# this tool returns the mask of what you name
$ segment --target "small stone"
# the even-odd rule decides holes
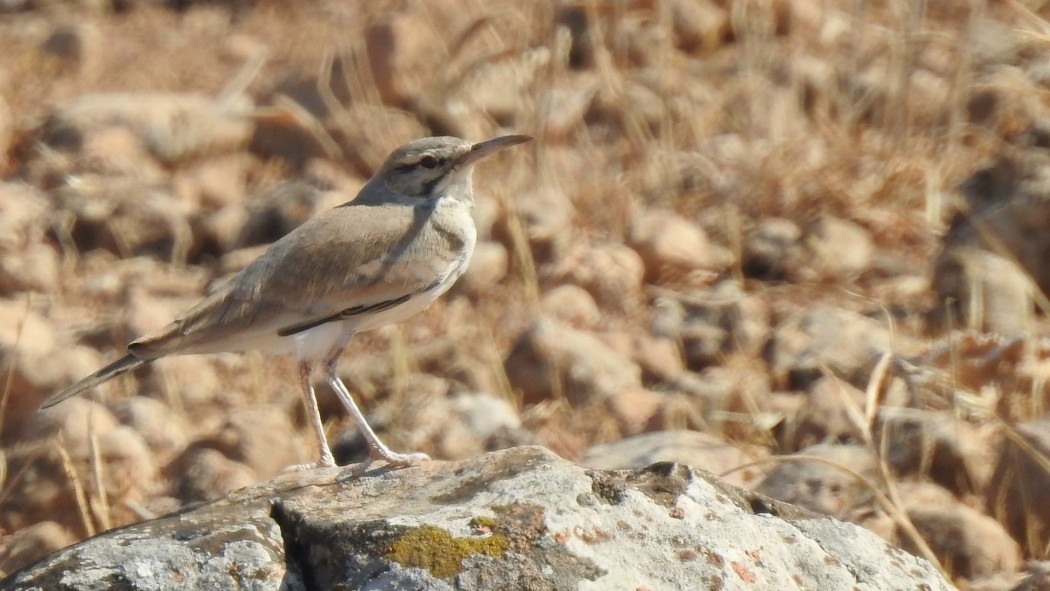
[[[851,443],[858,443],[863,440],[861,430],[863,426],[856,423],[854,417],[862,417],[865,401],[865,393],[850,384],[831,376],[827,376],[819,379],[810,385],[805,394],[803,406],[794,413],[788,415],[781,427],[781,443],[785,449],[793,450],[800,449],[824,442]]]
[[[783,280],[799,276],[798,271],[803,259],[801,243],[802,230],[792,221],[779,218],[764,218],[748,233],[743,250],[743,260],[742,269],[746,276],[769,281]]]
[[[247,154],[237,153],[209,158],[179,169],[171,180],[175,193],[181,200],[196,204],[208,215],[221,208],[233,205],[242,207],[246,199],[246,182],[252,160]]]
[[[1050,457],[1050,420],[1035,420],[1013,426],[1022,441],[1017,443],[1005,437],[997,447],[995,469],[985,493],[985,503],[990,514],[1006,527],[1014,540],[1024,541],[1027,548],[1045,548],[1050,542],[1050,504],[1043,502],[1047,490],[1050,490],[1050,473],[1045,468],[1044,458]]]
[[[200,406],[214,403],[216,399],[226,394],[227,390],[220,378],[215,359],[207,356],[172,356],[152,365],[150,371],[144,374],[140,383],[139,391],[162,400],[178,400],[179,404],[189,407]],[[177,317],[173,315],[167,318]]]
[[[56,73],[80,75],[92,71],[100,59],[100,47],[99,30],[92,24],[86,23],[71,26],[63,25],[56,27],[38,48],[45,63],[44,68],[50,66],[56,69]]]
[[[520,337],[505,361],[505,369],[512,386],[521,391],[524,404],[533,404],[545,400],[564,398],[575,406],[582,406],[591,401],[598,401],[618,392],[641,387],[641,373],[638,366],[609,347],[593,335],[559,324],[550,318],[540,318]]]
[[[3,98],[0,98],[0,166],[6,166],[7,164],[9,149],[14,133],[14,116],[7,101]]]
[[[601,312],[596,302],[590,293],[581,287],[571,284],[564,284],[553,288],[545,292],[541,297],[540,306],[544,313],[552,318],[575,328],[584,329],[593,329],[601,319]]]
[[[188,426],[183,416],[174,411],[161,401],[141,396],[136,396],[119,400],[109,405],[115,417],[122,423],[130,427],[142,436],[159,463],[164,464],[184,449],[189,441]]]
[[[569,250],[551,272],[553,280],[574,284],[584,288],[592,295],[601,307],[623,313],[631,313],[638,309],[644,297],[642,292],[644,273],[644,267],[641,259],[631,248],[617,244],[590,245],[581,244]]]
[[[711,288],[686,297],[665,296],[658,300],[653,329],[657,334],[679,342],[687,365],[690,369],[699,370],[718,363],[726,354],[739,351],[756,356],[766,346],[770,332],[770,310],[767,302],[760,296],[746,294],[740,284],[733,280],[724,280]]]
[[[74,397],[60,404],[30,415],[21,430],[20,437],[23,441],[42,441],[58,437],[71,457],[84,460],[90,456],[91,438],[99,436],[118,427],[120,423],[106,407],[99,403],[82,397]]]
[[[865,271],[871,266],[874,254],[874,246],[869,232],[864,228],[852,222],[831,216],[825,215],[815,225],[808,229],[804,242],[824,271],[832,277],[847,280],[854,278]]]
[[[365,45],[374,82],[384,103],[395,106],[403,106],[416,96],[419,87],[413,82],[417,78],[418,68],[424,68],[435,59],[434,48],[442,45],[432,22],[425,19],[417,12],[399,12],[391,15],[369,26],[365,33]]]
[[[254,127],[247,116],[251,105],[232,102],[218,102],[205,95],[189,93],[130,93],[121,93],[84,95],[53,111],[39,129],[42,141],[54,149],[76,153],[98,133],[113,128],[128,129],[141,145],[161,163],[173,164],[198,156],[230,151],[247,146]]]
[[[972,579],[1003,571],[1011,572],[1016,571],[1022,566],[1021,549],[996,520],[955,500],[949,495],[931,503],[913,502],[906,489],[899,492],[905,500],[908,518],[942,564],[950,565],[953,575],[965,579]],[[901,547],[913,553],[918,553],[908,536],[899,536]]]
[[[175,491],[179,500],[186,504],[217,499],[234,490],[248,486],[258,481],[258,476],[252,469],[239,462],[230,459],[215,449],[193,445],[188,448],[169,466],[169,472],[176,476]]]
[[[511,205],[512,209],[502,228],[496,228],[500,240],[510,249],[517,248],[515,236],[523,231],[537,264],[555,263],[561,259],[572,240],[574,209],[566,195],[553,188],[542,188],[516,197]],[[515,224],[520,223],[520,231]]]
[[[225,457],[246,467],[259,477],[268,478],[279,473],[288,466],[304,462],[306,458],[317,452],[308,453],[300,442],[300,438],[289,417],[284,411],[271,406],[242,407],[228,416],[225,422],[214,435],[201,439],[194,443],[195,448],[207,447],[220,451]]]
[[[882,407],[879,412],[875,427],[877,440],[885,440],[888,444],[886,459],[897,474],[904,476],[918,476],[929,479],[960,497],[986,490],[995,461],[996,429],[978,427],[960,419],[951,411],[934,411],[896,407]]]
[[[668,5],[676,47],[687,53],[694,53],[713,50],[722,44],[731,34],[731,25],[728,9],[710,0],[673,0]]]
[[[855,511],[870,503],[871,492],[846,471],[823,462],[800,459],[778,464],[766,477],[755,490],[779,500],[798,505],[814,511],[841,519],[848,519]],[[861,446],[820,444],[800,451],[799,455],[811,455],[826,459],[870,478],[875,475],[875,465],[870,453]]]
[[[147,494],[157,492],[159,471],[149,448],[140,434],[128,426],[120,426],[99,435],[97,449],[103,464],[101,471],[108,498],[120,505],[120,501],[130,498],[139,501],[145,498]]]
[[[669,382],[674,380],[686,370],[682,352],[677,342],[671,339],[655,337],[643,334],[630,336],[630,357],[638,364],[642,371],[643,380],[647,382]]]
[[[477,296],[482,294],[498,285],[501,280],[506,276],[509,268],[509,256],[505,247],[498,242],[488,241],[477,244],[466,271],[456,284],[455,289]]]
[[[59,274],[59,254],[52,246],[41,243],[29,245],[17,252],[7,253],[0,259],[0,294],[6,295],[26,291],[35,291],[45,293],[54,293],[57,289]]]
[[[249,215],[236,245],[243,247],[272,243],[285,235],[318,213],[320,203],[325,199],[325,195],[331,188],[326,185],[306,180],[291,180],[276,185],[255,196],[248,208]]]
[[[616,442],[594,446],[586,451],[580,461],[582,465],[599,470],[616,470],[641,469],[658,462],[676,462],[709,471],[717,475],[730,472],[737,467],[753,462],[753,458],[739,449],[712,435],[693,431],[663,431],[633,436]],[[738,487],[745,484],[738,472],[732,472],[727,479]]]
[[[697,224],[672,211],[656,209],[644,212],[636,218],[630,230],[629,244],[640,256],[644,264],[646,281],[656,281],[665,275],[676,276],[700,269],[718,269],[723,267],[724,261],[720,261],[704,230]]]
[[[973,247],[951,247],[939,254],[934,265],[933,285],[937,295],[937,304],[931,317],[933,325],[939,330],[968,329],[1005,335],[1024,334],[1029,330],[1034,320],[1034,296],[1032,280],[1027,273],[1012,261],[992,252]]]
[[[852,381],[865,382],[868,370],[880,356],[891,349],[891,336],[884,322],[840,308],[817,308],[807,312],[789,317],[774,329],[768,353],[773,378],[791,389],[807,389],[811,383],[819,379],[829,370]],[[895,334],[891,350],[901,351],[906,342],[900,334]]]
[[[0,573],[6,574],[11,573],[77,541],[69,530],[62,525],[54,521],[42,521],[18,530],[7,536],[0,543]]]
[[[630,389],[611,395],[606,402],[606,406],[612,417],[616,419],[620,432],[628,436],[639,434],[645,430],[652,418],[665,402],[665,395],[646,389]]]

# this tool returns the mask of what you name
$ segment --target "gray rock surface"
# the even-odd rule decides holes
[[[887,544],[866,530],[731,487],[708,475],[679,464],[661,463],[639,471],[603,472],[584,469],[537,447],[522,447],[487,454],[462,463],[436,462],[397,471],[373,470],[354,478],[335,469],[288,474],[233,493],[220,501],[97,536],[59,552],[9,577],[0,587],[13,590],[318,589],[416,590],[479,589],[750,589],[951,590],[931,565]]]

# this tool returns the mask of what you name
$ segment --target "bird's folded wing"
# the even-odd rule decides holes
[[[310,221],[276,243],[255,261],[159,334],[136,341],[129,347],[137,355],[155,357],[171,354],[224,350],[221,344],[232,339],[242,340],[264,335],[287,336],[348,314],[360,313],[396,305],[433,286],[435,277],[447,272],[457,259],[455,253],[420,247],[424,222],[407,207],[403,215],[391,215],[391,211],[367,221],[361,211],[352,216],[353,208],[337,208]]]

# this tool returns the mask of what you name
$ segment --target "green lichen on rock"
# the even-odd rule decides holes
[[[477,530],[493,531],[498,523],[496,519],[492,517],[482,516],[475,516],[467,523],[472,529]]]
[[[390,559],[404,566],[424,568],[436,577],[446,579],[461,572],[463,559],[476,555],[484,555],[496,558],[500,557],[509,549],[509,543],[505,535],[497,534],[482,538],[455,538],[439,527],[427,525],[409,531],[401,536],[389,546],[385,554]]]

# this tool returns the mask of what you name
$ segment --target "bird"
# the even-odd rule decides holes
[[[425,453],[398,453],[387,447],[373,431],[337,373],[337,361],[354,334],[402,321],[424,310],[451,287],[467,268],[478,237],[471,213],[474,202],[472,175],[476,162],[500,150],[532,140],[526,135],[507,135],[476,143],[449,136],[415,139],[395,149],[352,200],[317,215],[270,245],[264,252],[216,290],[157,333],[139,338],[127,345],[127,354],[43,401],[43,410],[125,373],[167,356],[258,350],[267,355],[290,355],[296,359],[299,383],[319,449],[319,460],[290,468],[334,467],[336,463],[326,437],[311,379],[316,368],[345,407],[368,443],[369,455],[358,470],[379,459],[394,467],[410,466],[430,459]]]

